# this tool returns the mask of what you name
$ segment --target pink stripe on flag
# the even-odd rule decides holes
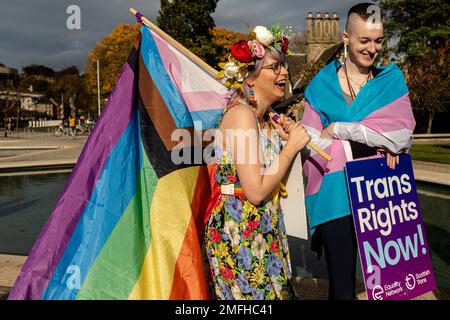
[[[181,80],[181,62],[177,56],[173,52],[169,47],[168,42],[164,40],[157,34],[151,30],[150,31],[152,36],[154,40],[167,73],[171,79],[176,85],[181,94],[182,85]]]
[[[189,92],[183,93],[183,97],[189,107],[189,111],[198,111],[218,109],[223,109],[227,102],[225,98],[220,94],[216,92],[208,91],[210,92]]]
[[[405,129],[412,131],[414,130],[416,124],[412,110],[409,95],[409,93],[400,98],[380,109],[372,113],[363,120],[358,123],[378,132],[390,132]],[[391,116],[395,114],[395,117]]]
[[[321,184],[323,180],[323,174],[322,176],[323,169],[316,163],[314,159],[310,158],[303,163],[303,170],[305,174],[308,178],[308,182],[305,191],[305,196],[308,196],[317,193],[320,189]]]
[[[230,97],[230,93],[226,91],[224,85],[218,85],[218,82],[213,78],[209,76],[205,76],[205,81],[201,83],[202,88],[201,90],[183,91],[187,89],[183,87],[183,80],[187,83],[189,83],[190,79],[189,77],[196,77],[201,76],[196,73],[198,66],[188,58],[183,59],[176,55],[173,50],[178,50],[175,48],[171,48],[171,46],[158,35],[151,31],[151,33],[154,39],[167,73],[177,88],[186,105],[189,112],[210,110],[223,109],[227,104]],[[224,91],[217,91],[219,87]],[[200,68],[199,72],[204,72]],[[189,69],[191,74],[188,73]]]
[[[345,164],[348,160],[346,156],[345,151],[342,140],[333,139],[333,141],[331,147],[331,155],[333,159],[333,160],[328,162],[326,170],[326,174],[329,174],[335,172],[344,170],[344,168]]]
[[[314,110],[308,101],[306,101],[304,113],[302,121],[302,124],[313,128],[317,130],[321,131],[323,130],[323,126],[320,115]]]
[[[346,156],[342,140],[333,139],[331,146],[323,150],[328,153],[332,156],[333,160],[332,161],[328,161],[321,156],[317,154],[312,157],[307,158],[303,165],[304,172],[308,178],[308,183],[305,192],[306,195],[316,194],[319,191],[324,175],[344,170],[345,164],[348,160]]]

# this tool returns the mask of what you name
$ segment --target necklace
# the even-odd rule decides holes
[[[350,81],[359,86],[360,90],[369,80],[369,75],[366,80],[362,83],[360,83],[354,80],[350,77],[349,78]]]
[[[345,61],[343,65],[344,71],[349,89],[352,99],[353,100],[355,100],[356,96],[357,95],[350,82],[351,81],[355,83],[360,87],[359,89],[361,90],[364,85],[370,80],[374,77],[373,76],[372,71],[370,71],[368,76],[366,80],[361,84],[355,81],[348,76],[346,61]]]

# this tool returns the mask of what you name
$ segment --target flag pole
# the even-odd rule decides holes
[[[309,147],[315,151],[324,158],[329,161],[332,161],[333,159],[330,155],[321,149],[315,144],[313,142],[309,142],[308,145]]]
[[[146,18],[135,9],[131,8],[128,10],[147,26],[154,31],[179,50],[192,60],[210,73],[215,77],[219,72],[213,68],[178,42],[165,32]]]
[[[157,33],[167,41],[183,53],[188,57],[206,70],[210,73],[215,77],[219,72],[213,68],[174,39],[169,35],[146,18],[134,8],[130,8],[129,11],[139,20],[151,29]],[[320,155],[326,159],[326,160],[331,161],[332,157],[325,152],[316,145],[311,142],[307,145],[314,150]]]

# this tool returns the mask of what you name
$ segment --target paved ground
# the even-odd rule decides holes
[[[65,136],[63,137],[55,137],[46,133],[35,133],[30,136],[22,135],[18,137],[13,136],[8,138],[0,137],[0,171],[5,171],[10,168],[14,168],[14,170],[20,170],[20,168],[28,168],[32,167],[36,168],[46,166],[65,165],[74,165],[87,139],[86,136],[73,138]]]
[[[22,256],[2,255],[0,253],[0,300],[6,299],[9,292],[15,281],[26,258]],[[294,281],[294,286],[297,293],[298,293],[301,300],[327,300],[328,292],[328,283],[326,279],[304,278],[297,277]],[[416,300],[433,300],[448,299],[448,295],[444,297],[444,293],[439,291],[434,291],[417,298]],[[367,300],[367,297],[365,293],[363,284],[358,282],[357,289],[357,300]]]
[[[450,186],[450,165],[434,163],[419,161],[413,161],[415,180],[422,181]]]
[[[450,143],[450,138],[448,134],[444,135],[447,137],[443,138],[441,137],[437,138],[433,138],[431,137],[425,138],[417,138],[415,134],[414,139],[414,144],[443,144]],[[432,134],[431,136],[433,136]]]

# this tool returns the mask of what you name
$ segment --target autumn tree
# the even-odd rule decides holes
[[[134,42],[139,32],[139,24],[132,25],[120,24],[112,32],[98,42],[89,52],[86,71],[86,83],[87,91],[91,97],[97,97],[97,60],[99,60],[100,70],[100,86],[101,98],[105,99],[110,95],[119,77],[123,67],[127,60]],[[91,110],[97,110],[96,98],[91,100],[96,103],[91,105]]]
[[[396,57],[405,72],[411,94],[411,100],[415,113],[427,115],[426,132],[431,133],[433,119],[436,112],[449,112],[449,81],[448,77],[449,69],[449,48],[448,39],[450,35],[450,27],[448,22],[450,17],[450,4],[445,0],[382,0],[380,4],[384,12],[385,20],[385,32],[390,41],[387,42],[390,54]],[[418,128],[426,126],[420,123],[418,118]]]
[[[76,66],[72,66],[55,73],[55,77],[53,85],[51,86],[50,97],[52,97],[53,101],[60,101],[60,97],[64,94],[65,104],[67,107],[65,111],[66,117],[69,113],[88,113],[93,100],[86,85],[86,75],[81,74]]]
[[[215,22],[211,15],[215,12],[216,7],[219,0],[175,0],[171,1],[163,0],[161,3],[161,7],[157,21],[159,27],[184,46],[213,67],[217,65],[217,59],[221,51],[212,40],[213,36],[212,31],[215,26]]]
[[[217,62],[223,62],[227,60],[232,45],[242,39],[246,40],[250,40],[250,34],[244,34],[237,32],[224,28],[217,28],[217,27],[212,30],[212,39],[213,43],[217,46],[218,54]]]
[[[444,55],[436,51],[430,50],[427,55],[423,55],[420,59],[406,60],[401,66],[405,73],[405,75],[410,91],[411,100],[418,119],[418,130],[427,133],[431,133],[433,123],[436,113],[441,113],[450,111],[450,93],[448,89],[450,86],[450,79],[448,75],[450,68],[450,59],[448,53]],[[426,122],[422,121],[420,115],[425,116]]]
[[[16,116],[16,111],[20,106],[20,95],[18,92],[18,83],[10,81],[6,83],[0,87],[0,116],[3,118],[0,120],[6,121],[7,117]],[[5,138],[7,135],[5,131]],[[6,125],[6,122],[3,124]]]
[[[22,68],[22,70],[24,75],[31,76],[39,76],[48,78],[52,78],[55,74],[55,71],[51,68],[43,65],[39,65],[33,64]]]

